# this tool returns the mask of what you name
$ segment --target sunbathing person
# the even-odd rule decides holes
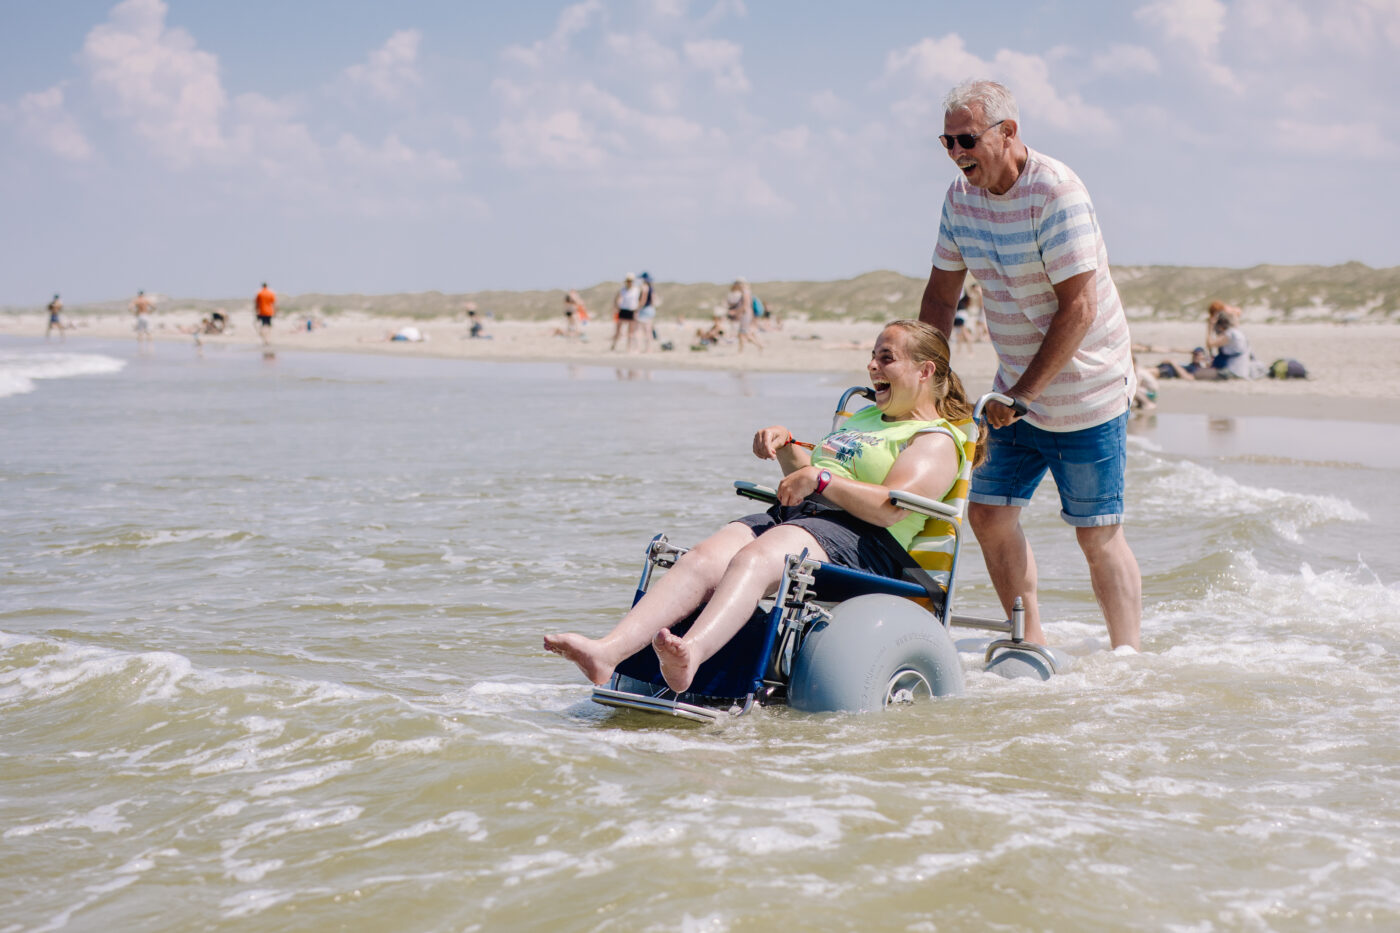
[[[1263,375],[1265,369],[1252,352],[1248,341],[1238,324],[1238,313],[1227,306],[1217,310],[1213,304],[1210,310],[1206,347],[1214,352],[1211,369],[1194,375],[1196,379],[1253,379]]]
[[[1179,364],[1173,361],[1163,361],[1158,364],[1158,377],[1163,378],[1179,378],[1183,379],[1212,378],[1211,374],[1199,375],[1212,368],[1209,354],[1204,347],[1197,347],[1192,350],[1191,362],[1184,364]]]
[[[607,684],[617,664],[652,643],[668,686],[679,694],[688,689],[698,668],[745,625],[761,598],[777,591],[787,555],[806,549],[812,558],[887,576],[898,576],[909,561],[905,550],[926,519],[890,504],[886,493],[895,488],[940,501],[951,492],[965,458],[962,433],[948,422],[970,417],[972,409],[957,375],[949,367],[949,346],[940,332],[918,321],[896,321],[886,326],[877,338],[868,368],[877,404],[859,412],[808,452],[784,426],[763,427],[753,438],[753,452],[761,459],[776,459],[785,474],[777,490],[780,505],[729,523],[681,557],[640,599],[609,634],[596,640],[572,633],[544,636],[544,648],[572,660],[593,684]],[[684,638],[668,630],[705,605]]]

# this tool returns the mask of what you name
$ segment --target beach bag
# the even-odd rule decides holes
[[[1269,377],[1279,379],[1308,378],[1307,368],[1299,361],[1291,358],[1280,358],[1272,363],[1268,371]]]
[[[752,311],[754,317],[763,317],[765,312],[765,307],[762,301],[755,295],[752,299]]]

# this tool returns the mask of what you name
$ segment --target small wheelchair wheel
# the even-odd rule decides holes
[[[870,594],[849,599],[833,609],[831,618],[813,627],[804,640],[793,667],[788,699],[793,708],[810,712],[875,710],[924,698],[963,694],[964,682],[962,669],[952,638],[931,614],[907,599],[886,595]]]

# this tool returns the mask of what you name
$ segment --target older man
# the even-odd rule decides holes
[[[988,459],[973,476],[968,516],[1003,608],[1009,613],[1017,595],[1024,599],[1028,638],[1043,643],[1036,593],[1036,563],[1019,518],[1048,468],[1058,486],[1064,520],[1074,527],[1113,646],[1139,647],[1142,577],[1122,529],[1127,415],[1136,387],[1127,325],[1090,198],[1081,180],[1062,163],[1029,149],[1019,137],[1019,111],[1009,90],[991,81],[969,81],[953,89],[945,100],[944,134],[939,137],[962,176],[951,184],[944,203],[932,271],[923,299],[920,318],[949,333],[967,272],[981,284],[989,334],[1000,361],[994,388],[1027,405],[1025,418],[998,402],[988,405]]]

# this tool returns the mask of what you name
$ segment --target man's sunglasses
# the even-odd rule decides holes
[[[954,140],[962,149],[969,150],[975,147],[979,138],[1005,121],[1001,120],[996,122],[980,133],[972,134],[967,133],[951,135],[941,134],[938,138],[947,150],[952,151]]]

